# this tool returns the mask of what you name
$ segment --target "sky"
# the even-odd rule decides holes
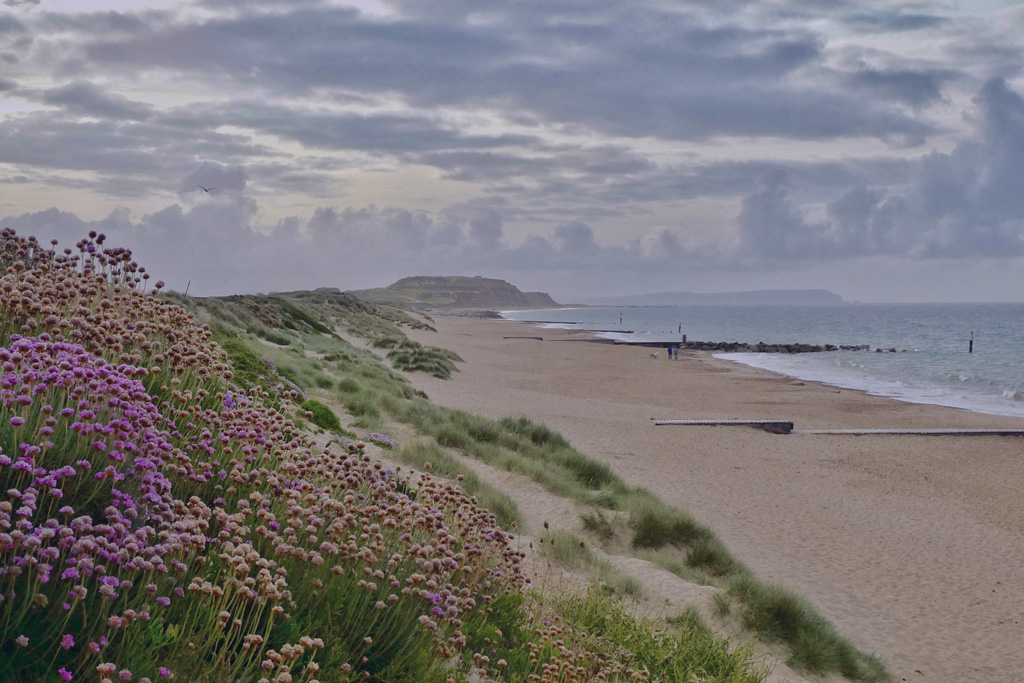
[[[526,291],[545,291],[561,302],[653,292],[821,288],[864,302],[1024,301],[1024,6],[1015,0],[359,0],[0,0],[0,225],[69,247],[94,229],[125,248],[169,288],[200,296],[335,287],[345,290],[378,287],[410,275],[478,275],[505,279]]]

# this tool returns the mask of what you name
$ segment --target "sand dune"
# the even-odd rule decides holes
[[[538,329],[524,323],[438,317],[438,333],[414,332],[420,342],[456,350],[466,361],[451,382],[418,376],[414,381],[436,402],[491,417],[526,415],[562,432],[580,450],[609,464],[630,483],[644,486],[713,527],[737,556],[763,578],[778,581],[804,594],[862,649],[882,656],[898,680],[1024,682],[1024,437],[866,436],[803,434],[800,429],[868,427],[1024,427],[1024,420],[904,403],[779,376],[696,353],[681,354],[678,361],[649,358],[650,350],[579,342],[581,333]],[[746,427],[653,426],[652,418],[775,418],[795,421],[797,432],[781,436]],[[504,338],[512,336],[544,336],[544,341]]]

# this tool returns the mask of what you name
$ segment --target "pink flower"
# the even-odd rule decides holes
[[[67,634],[62,637],[61,643],[61,647],[65,649],[69,649],[75,646],[74,638],[72,634]]]
[[[20,646],[23,647],[28,647],[29,643],[29,638],[22,634],[14,641]]]
[[[72,672],[68,671],[66,668],[61,668],[57,671],[63,680],[68,681],[72,680],[73,676]]]

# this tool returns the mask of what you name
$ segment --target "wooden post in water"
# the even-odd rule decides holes
[[[972,330],[970,334],[969,345],[969,353],[973,353],[973,332]]]

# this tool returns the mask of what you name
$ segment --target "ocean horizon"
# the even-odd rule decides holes
[[[688,341],[867,346],[868,350],[791,354],[769,353],[717,353],[713,356],[804,380],[861,391],[909,402],[946,406],[989,414],[1024,417],[1024,303],[885,304],[845,303],[825,306],[705,306],[596,306],[503,312],[506,319],[535,322],[539,326],[590,330],[599,336],[618,341],[679,343],[684,334]]]

